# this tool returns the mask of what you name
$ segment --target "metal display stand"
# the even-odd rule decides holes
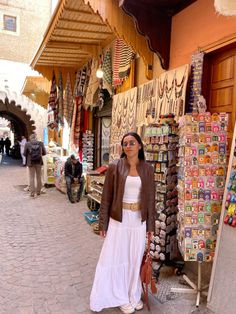
[[[202,262],[198,262],[198,273],[197,284],[193,283],[186,275],[183,275],[183,279],[188,283],[191,288],[171,288],[172,293],[173,292],[182,293],[186,293],[195,294],[197,295],[196,300],[196,307],[199,307],[201,296],[201,294],[205,296],[209,295],[208,294],[208,292],[203,290],[209,289],[208,288],[209,285],[202,286],[202,277],[201,270]]]
[[[228,191],[227,188],[230,180],[230,176],[233,164],[236,159],[234,155],[236,147],[236,123],[235,123],[229,160],[228,165],[228,169],[223,200],[222,205],[221,215],[217,239],[215,255],[213,263],[208,294],[207,303],[207,307],[214,311],[218,310],[222,313],[235,313],[236,300],[235,297],[235,291],[236,283],[235,285],[234,275],[236,271],[236,266],[235,262],[236,258],[236,252],[235,247],[236,243],[235,230],[236,229],[224,224],[225,209],[226,199]]]

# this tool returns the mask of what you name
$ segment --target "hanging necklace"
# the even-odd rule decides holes
[[[178,84],[177,80],[177,76],[175,71],[175,77],[174,81],[175,85],[175,98],[178,98],[182,96],[182,95],[184,84],[186,77],[186,72],[187,68],[186,66],[183,74],[183,75],[179,84]]]
[[[137,89],[136,89],[129,91],[129,110],[128,121],[128,125],[130,129],[133,129],[135,125],[135,108],[137,96]]]
[[[107,118],[106,119],[102,119],[102,124],[104,127],[105,128],[110,128],[112,120]],[[105,121],[105,120],[107,120],[107,126]]]
[[[158,83],[158,96],[161,100],[163,98],[165,90],[165,86],[167,77],[167,74],[166,74],[162,84],[161,79],[161,77],[159,78]]]

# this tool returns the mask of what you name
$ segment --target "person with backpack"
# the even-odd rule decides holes
[[[44,145],[43,142],[37,140],[37,138],[36,134],[32,134],[30,137],[30,141],[29,142],[25,144],[24,153],[23,153],[26,158],[26,163],[29,169],[30,185],[30,192],[31,192],[30,196],[34,198],[36,192],[39,196],[40,195],[42,186],[41,173],[43,162],[42,156],[46,155],[46,150]],[[36,175],[37,186],[35,190],[35,187],[35,177]]]

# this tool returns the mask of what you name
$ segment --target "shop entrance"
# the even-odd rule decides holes
[[[229,115],[228,136],[228,140],[229,148],[230,150],[233,133],[234,125],[236,114],[236,44],[225,47],[213,53],[207,54],[205,60],[206,78],[205,83],[203,88],[206,92],[206,98],[208,106],[208,110],[212,113],[217,112],[227,112]]]

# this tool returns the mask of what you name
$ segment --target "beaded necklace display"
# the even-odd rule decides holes
[[[159,97],[158,104],[159,110],[158,115],[159,117],[162,113],[163,107],[164,96],[165,90],[166,79],[167,75],[167,73],[164,78],[163,83],[161,81],[161,77],[159,78],[158,83],[158,99]]]
[[[138,126],[142,124],[141,106],[142,92],[142,86],[139,86],[137,89],[137,104],[136,119],[136,123]]]
[[[183,75],[179,84],[178,85],[176,73],[175,71],[175,75],[174,82],[175,84],[175,97],[176,99],[180,97],[182,97],[182,95],[184,84],[186,77],[186,72],[187,68],[186,66],[183,74]]]
[[[137,87],[135,90],[131,90],[128,95],[129,102],[129,106],[128,121],[128,127],[129,129],[133,129],[135,126],[135,112],[137,96]]]

